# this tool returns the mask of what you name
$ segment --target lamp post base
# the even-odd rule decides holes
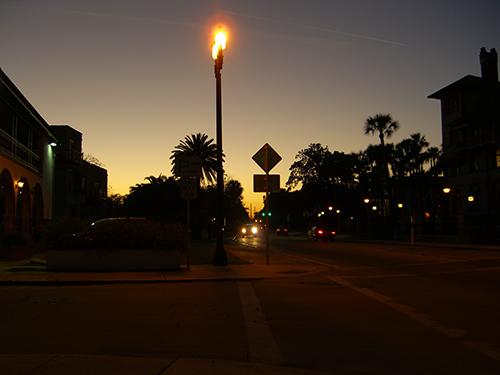
[[[217,243],[217,245],[214,254],[213,261],[213,265],[216,266],[226,266],[228,265],[228,261],[227,257],[226,252],[222,244]]]

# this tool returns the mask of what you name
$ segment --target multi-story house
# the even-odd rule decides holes
[[[45,221],[52,219],[53,215],[53,203],[54,197],[53,186],[55,167],[55,161],[53,147],[57,141],[56,137],[46,122],[0,68],[0,231],[23,231],[31,234],[40,229]]]
[[[68,126],[51,126],[45,121],[4,72],[0,68],[0,231],[21,231],[32,234],[40,230],[45,222],[57,217],[76,217],[87,220],[95,220],[106,216],[107,179],[107,170],[82,159],[82,133]]]
[[[485,228],[483,232],[493,236],[493,231],[500,226],[500,86],[498,78],[498,55],[495,49],[487,50],[483,47],[480,52],[481,77],[468,75],[430,95],[429,98],[441,100],[441,111],[445,188],[446,196],[445,219],[456,226]]]
[[[85,220],[93,221],[102,218],[106,216],[107,180],[107,170],[99,166],[84,160],[82,150],[82,133],[66,125],[54,125],[50,127],[60,141],[55,149],[56,155],[55,192],[56,196],[54,209],[56,217],[75,217]]]

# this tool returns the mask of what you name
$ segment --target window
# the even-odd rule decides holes
[[[477,155],[475,154],[471,154],[470,159],[470,172],[477,172],[479,169],[479,163],[478,159],[479,159]]]
[[[500,148],[496,150],[495,161],[495,166],[498,168],[500,168]]]
[[[1,129],[7,133],[8,135],[12,135],[12,131],[13,113],[12,109],[5,103],[1,100],[0,101],[0,129]]]
[[[444,109],[444,114],[447,115],[452,114],[459,111],[459,96],[460,95],[456,94],[452,96],[446,99],[445,98]]]

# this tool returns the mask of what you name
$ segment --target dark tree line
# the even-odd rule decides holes
[[[187,202],[180,195],[180,178],[175,176],[168,177],[161,174],[157,177],[151,176],[145,178],[146,182],[137,184],[130,188],[130,192],[125,196],[114,195],[108,199],[111,216],[127,216],[144,217],[159,221],[177,221],[187,225]],[[216,173],[216,146],[207,135],[199,133],[184,137],[172,152],[172,171],[174,172],[175,157],[181,155],[200,156],[202,161],[202,175],[196,199],[190,200],[190,228],[194,237],[203,238],[210,238],[213,230],[212,226],[215,216],[216,188],[214,184]],[[243,189],[239,180],[229,179],[224,182],[224,208],[227,230],[235,229],[249,220],[248,215],[243,205],[242,197]]]
[[[294,162],[290,168],[290,175],[286,184],[287,190],[271,195],[269,206],[273,216],[273,225],[282,225],[288,222],[293,228],[302,229],[320,221],[330,221],[344,231],[366,231],[370,220],[377,220],[379,227],[389,232],[410,219],[410,215],[420,216],[415,220],[435,214],[429,206],[432,202],[432,188],[437,186],[439,177],[442,173],[441,160],[442,150],[431,146],[420,133],[416,133],[396,144],[386,142],[401,126],[389,115],[379,114],[366,120],[363,133],[379,136],[380,144],[369,145],[366,150],[347,154],[336,151],[331,152],[328,147],[318,143],[310,144],[308,148],[299,151]]]

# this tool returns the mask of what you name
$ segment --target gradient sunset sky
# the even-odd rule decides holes
[[[370,0],[171,0],[0,0],[0,66],[47,122],[52,125],[69,125],[83,133],[84,152],[98,158],[108,171],[110,193],[128,194],[130,187],[143,182],[146,176],[171,175],[171,151],[187,135],[202,132],[215,139],[215,88],[214,65],[210,50],[216,25],[224,23],[229,33],[222,72],[223,148],[226,155],[225,174],[243,183],[245,204],[256,210],[262,208],[262,193],[253,193],[253,174],[264,173],[251,157],[268,142],[283,159],[270,173],[280,174],[283,188],[298,151],[318,142],[332,151],[356,152],[378,142],[378,137],[365,136],[362,131],[365,119],[378,113],[389,113],[400,122],[401,128],[389,142],[396,143],[416,132],[424,134],[432,146],[441,147],[440,102],[426,98],[432,93],[468,74],[480,76],[479,52],[481,47],[500,49],[500,1],[496,0]]]

